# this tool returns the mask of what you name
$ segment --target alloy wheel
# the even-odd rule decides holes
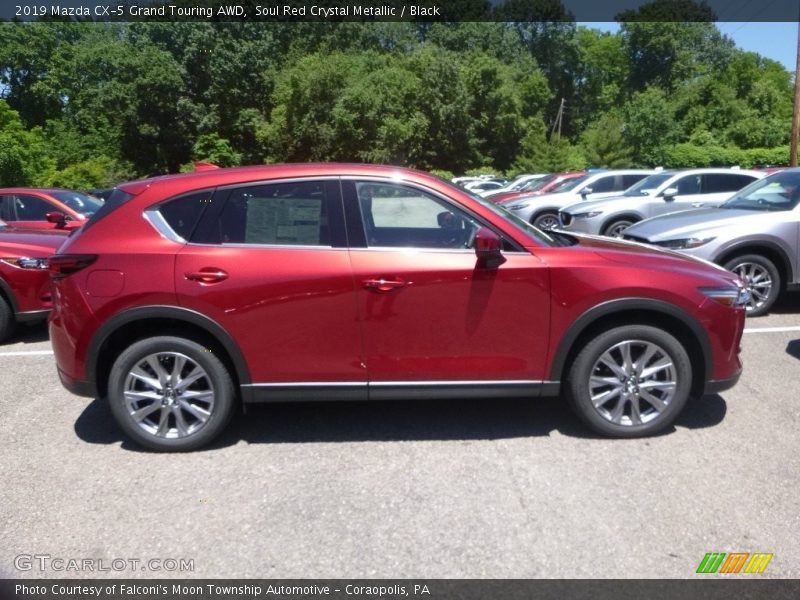
[[[132,422],[149,435],[168,439],[183,438],[195,434],[207,424],[213,412],[215,404],[215,391],[208,373],[197,363],[186,355],[176,352],[159,352],[146,356],[135,364],[126,375],[123,390],[125,408]]]
[[[750,292],[750,297],[746,306],[746,310],[750,312],[760,308],[768,301],[772,290],[773,282],[769,271],[762,265],[751,262],[743,262],[738,264],[732,269],[740,278],[745,284],[746,289]]]
[[[661,346],[650,341],[636,340],[626,340],[613,345],[596,360],[591,370],[589,388],[593,409],[604,419],[617,425],[628,426],[638,426],[655,420],[664,412],[675,396],[677,385],[677,371],[672,358]]]

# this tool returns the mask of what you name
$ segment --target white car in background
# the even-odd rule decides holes
[[[550,193],[540,195],[522,196],[502,205],[514,214],[541,229],[553,229],[559,226],[558,214],[559,210],[576,202],[618,195],[643,179],[655,173],[655,170],[627,169],[629,170],[612,170],[593,172],[579,177],[566,180]]]
[[[493,190],[488,190],[479,192],[479,195],[483,197],[490,197],[495,194],[509,192],[519,191],[526,185],[533,181],[539,180],[549,174],[546,173],[542,173],[538,174],[524,174],[518,176],[499,189]]]
[[[678,171],[664,171],[650,176],[627,190],[624,194],[588,202],[577,202],[559,210],[559,226],[562,230],[621,237],[627,228],[638,221],[663,214],[711,206],[717,206],[747,185],[766,176],[763,172],[730,168],[706,168]]]

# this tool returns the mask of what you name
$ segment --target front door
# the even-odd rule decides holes
[[[363,333],[365,361],[370,378],[370,398],[404,396],[404,391],[419,385],[423,397],[431,395],[429,387],[456,388],[456,394],[486,386],[528,386],[543,379],[549,332],[549,280],[547,267],[531,254],[509,246],[503,265],[492,267],[480,266],[472,246],[474,233],[482,223],[447,199],[428,190],[396,182],[343,181],[350,245],[350,258],[355,279],[359,316]]]

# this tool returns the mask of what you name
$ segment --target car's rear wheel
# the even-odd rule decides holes
[[[8,303],[2,295],[0,295],[0,343],[4,342],[12,333],[16,325],[13,312]]]
[[[630,219],[620,219],[610,223],[603,231],[603,235],[610,237],[621,238],[626,229],[633,225],[634,221]]]
[[[117,358],[110,372],[108,388],[108,397],[113,415],[125,432],[142,445],[161,451],[184,451],[193,450],[209,443],[221,432],[230,419],[235,397],[232,379],[225,365],[208,349],[189,339],[165,336],[149,338],[134,343]]]
[[[772,261],[763,256],[754,254],[737,256],[725,263],[724,268],[736,273],[744,282],[750,294],[750,298],[746,307],[746,316],[759,316],[765,314],[776,301],[781,289],[780,273]]]
[[[686,403],[690,393],[692,378],[692,369],[688,354],[682,343],[661,328],[643,325],[629,325],[607,330],[588,341],[572,363],[566,388],[566,394],[576,414],[593,430],[606,436],[631,438],[652,435],[672,424]]]
[[[536,216],[533,221],[533,225],[543,230],[547,230],[557,228],[559,225],[558,215],[553,212],[545,212]]]

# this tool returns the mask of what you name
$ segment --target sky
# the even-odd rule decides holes
[[[735,22],[720,22],[716,23],[721,32],[734,40],[738,47],[748,51],[753,51],[782,63],[786,69],[794,73],[797,53],[798,22]],[[611,32],[617,32],[619,28],[617,22],[605,23],[596,23],[582,23],[589,27]]]

